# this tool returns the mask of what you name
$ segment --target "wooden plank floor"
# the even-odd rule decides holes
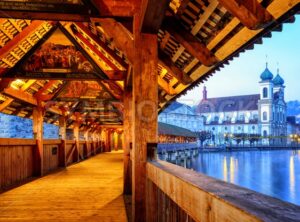
[[[51,174],[4,193],[0,194],[0,221],[69,221],[98,221],[96,222],[116,221],[120,222],[127,221],[122,191],[123,168],[122,159],[123,154],[119,152],[108,153],[100,154],[92,158],[69,167],[65,170]]]

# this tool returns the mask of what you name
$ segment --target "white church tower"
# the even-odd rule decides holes
[[[272,129],[273,111],[273,83],[272,78],[273,80],[273,75],[268,68],[268,64],[266,64],[266,67],[264,71],[260,76],[261,80],[259,83],[260,87],[260,99],[258,102],[259,123],[260,127],[260,131],[262,136],[267,137],[271,135],[273,135]],[[270,144],[271,140],[266,138],[262,140],[262,143],[266,145]]]

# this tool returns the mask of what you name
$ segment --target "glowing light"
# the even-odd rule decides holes
[[[290,156],[289,169],[290,188],[291,192],[292,198],[295,198],[295,169],[294,160],[294,156]]]
[[[230,182],[233,183],[234,183],[235,175],[235,169],[234,158],[232,157],[230,157]]]
[[[225,156],[224,155],[223,166],[223,177],[225,182],[228,182],[228,178],[227,180],[228,176],[227,164],[227,160]]]

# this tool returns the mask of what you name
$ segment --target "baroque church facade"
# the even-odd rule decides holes
[[[287,109],[284,97],[284,81],[277,70],[277,76],[274,77],[267,65],[260,77],[259,86],[259,94],[213,98],[208,98],[208,94],[205,86],[203,90],[203,98],[197,106],[195,112],[203,118],[204,125],[204,130],[212,132],[212,138],[210,142],[216,144],[225,144],[225,135],[231,135],[244,133],[260,135],[263,139],[261,139],[261,143],[267,145],[282,145],[286,144],[287,130],[287,124],[286,117]]]

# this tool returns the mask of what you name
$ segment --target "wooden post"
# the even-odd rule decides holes
[[[61,145],[60,145],[58,154],[59,156],[59,166],[61,167],[65,167],[67,166],[66,155],[66,117],[64,116],[60,116],[59,121],[59,135],[61,139]]]
[[[124,160],[123,158],[124,164],[124,178],[123,191],[125,195],[129,195],[132,194],[131,183],[132,178],[130,166],[130,143],[132,143],[132,92],[132,88],[127,87],[124,91],[124,118],[123,123],[124,129],[123,134],[124,132]]]
[[[79,160],[79,138],[80,140],[79,135],[79,128],[80,126],[79,117],[78,113],[75,113],[76,119],[74,122],[73,127],[73,136],[76,144],[75,146],[75,150],[73,154],[74,162],[78,162]]]
[[[84,158],[88,158],[90,156],[89,149],[89,132],[87,129],[84,134],[85,145],[84,148]]]
[[[158,62],[157,47],[157,35],[151,34],[141,34],[138,29],[139,21],[135,19],[134,22],[134,35],[135,53],[133,71],[133,132],[132,136],[133,140],[133,156],[132,154],[133,162],[133,178],[132,191],[133,197],[132,208],[133,212],[132,216],[134,221],[138,222],[142,221],[146,221],[146,183],[147,143],[157,143],[157,126],[158,128],[157,119],[158,97],[158,77],[157,68]]]
[[[33,165],[33,172],[34,176],[42,176],[43,174],[43,112],[44,112],[42,107],[40,106],[38,106],[33,108],[33,132],[34,138],[36,141],[36,146],[34,150],[33,151],[34,162]]]

